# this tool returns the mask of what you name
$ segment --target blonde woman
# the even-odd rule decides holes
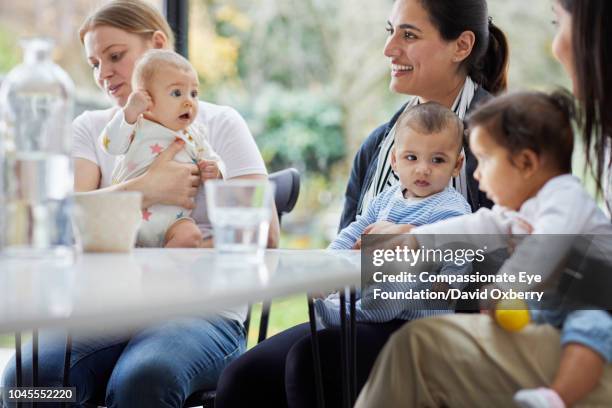
[[[95,404],[110,407],[182,407],[187,397],[195,391],[215,386],[221,370],[243,352],[245,345],[244,319],[246,312],[245,307],[221,312],[214,318],[183,318],[164,323],[124,336],[111,336],[74,337],[70,369],[70,385],[76,387],[77,406]],[[100,133],[116,112],[125,105],[131,92],[131,78],[135,63],[146,51],[153,48],[173,49],[173,35],[166,21],[156,9],[139,0],[118,0],[105,4],[84,21],[79,33],[95,80],[115,104],[111,109],[85,112],[74,121],[73,151],[75,170],[75,191],[104,190],[140,190],[144,197],[143,209],[152,204],[165,204],[194,208],[192,216],[204,233],[210,237],[205,208],[197,192],[201,174],[210,170],[206,161],[197,166],[176,162],[172,158],[184,147],[177,142],[169,146],[142,176],[111,186],[110,179],[116,159],[103,151],[97,142]],[[208,128],[210,144],[226,165],[225,178],[267,179],[265,165],[243,118],[232,108],[200,101],[196,122]],[[39,367],[39,386],[57,386],[61,384],[66,333],[44,332],[40,336]],[[15,386],[15,363],[14,358],[3,374],[3,385]],[[23,366],[26,371],[31,367],[31,346],[26,344],[23,348]],[[278,238],[278,221],[275,216],[269,238],[270,246],[276,245]],[[23,376],[26,386],[31,378],[31,372],[25,372]]]

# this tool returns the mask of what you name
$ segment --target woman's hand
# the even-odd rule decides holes
[[[145,208],[153,204],[163,204],[180,206],[189,209],[195,208],[194,198],[200,184],[200,172],[198,166],[192,164],[180,163],[173,160],[175,156],[184,146],[183,140],[177,140],[155,158],[148,171],[138,178],[138,185],[131,189],[143,192],[143,207]]]
[[[201,182],[203,183],[208,180],[215,179],[221,179],[222,175],[218,165],[217,161],[213,160],[203,160],[198,163],[200,174]]]

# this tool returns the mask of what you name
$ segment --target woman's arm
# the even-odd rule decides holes
[[[280,226],[276,207],[274,201],[272,201],[272,215],[271,215],[269,232],[267,248],[278,248],[279,244],[280,234]],[[238,176],[230,179],[233,180],[268,180],[267,175],[254,174],[248,175]]]
[[[383,124],[373,131],[364,142],[359,149],[354,158],[345,193],[344,205],[339,225],[339,232],[355,220],[358,212],[359,202],[361,196],[364,188],[368,186],[364,184],[368,168],[373,160],[376,158],[377,146],[386,129],[387,124]]]
[[[340,231],[356,219],[360,199],[364,190],[368,188],[370,179],[368,179],[369,168],[376,165],[380,153],[379,146],[406,107],[407,102],[394,114],[390,121],[377,127],[366,139],[359,149],[354,159],[350,175],[345,194],[345,200],[338,231]]]
[[[74,162],[75,170],[74,184],[76,192],[86,192],[96,190],[100,192],[123,191],[139,191],[143,193],[143,200],[142,207],[146,208],[154,204],[176,205],[191,209],[195,208],[194,199],[200,184],[199,170],[197,165],[180,163],[173,160],[175,155],[183,148],[184,142],[176,141],[160,154],[145,173],[137,177],[118,184],[99,189],[101,178],[100,169],[98,165],[86,159],[76,157]]]
[[[91,161],[83,158],[74,158],[74,188],[75,192],[85,192],[97,190],[100,184],[101,176],[100,167]]]

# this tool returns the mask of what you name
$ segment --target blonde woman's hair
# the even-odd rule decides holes
[[[174,48],[174,35],[168,23],[162,14],[153,6],[141,0],[114,0],[101,6],[86,18],[79,30],[79,36],[82,43],[84,42],[84,36],[90,31],[96,27],[101,26],[109,26],[121,29],[127,32],[139,35],[148,39],[157,31],[163,32],[167,36],[169,48]]]
[[[157,72],[164,67],[171,67],[182,71],[193,72],[197,79],[197,74],[195,70],[188,60],[174,51],[161,49],[150,49],[137,61],[132,74],[132,89],[148,89]]]

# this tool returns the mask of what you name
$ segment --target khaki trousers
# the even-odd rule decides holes
[[[560,332],[549,325],[530,325],[517,334],[503,331],[488,315],[456,314],[417,320],[406,324],[391,337],[378,357],[367,382],[360,394],[356,404],[356,408],[391,407],[429,408],[440,407],[490,408],[503,407],[515,407],[511,399],[516,391],[523,388],[531,388],[550,385],[559,365],[561,349],[560,344]],[[598,388],[575,407],[612,407],[612,364],[607,364]]]

